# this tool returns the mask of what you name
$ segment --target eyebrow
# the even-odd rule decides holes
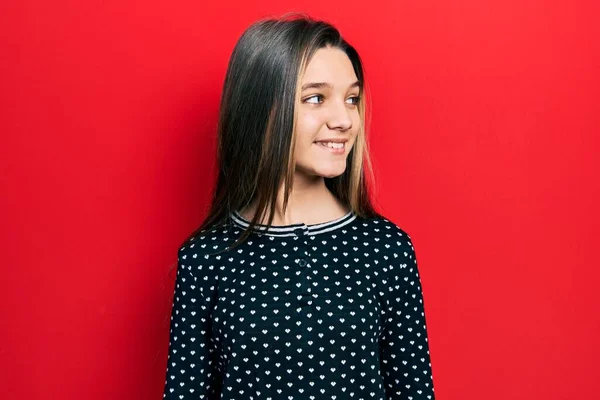
[[[327,82],[310,82],[312,83],[307,83],[302,86],[302,91],[312,88],[320,89],[325,88],[332,88],[331,84]],[[356,81],[349,86],[349,88],[359,87],[361,82],[357,81]]]

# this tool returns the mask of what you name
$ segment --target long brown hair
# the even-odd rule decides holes
[[[326,186],[339,201],[351,209],[358,216],[367,218],[381,215],[373,208],[366,173],[373,183],[374,176],[367,146],[366,88],[363,66],[358,53],[341,35],[333,25],[310,17],[302,13],[290,13],[276,19],[271,18],[259,20],[247,28],[236,43],[229,61],[222,93],[217,131],[217,176],[209,211],[201,226],[185,240],[184,245],[208,228],[225,224],[231,212],[241,210],[253,201],[257,204],[253,219],[236,243],[240,243],[247,239],[253,227],[268,213],[268,227],[272,224],[279,188],[284,185],[283,211],[285,211],[293,183],[295,164],[294,154],[296,113],[296,104],[299,104],[301,77],[309,61],[318,49],[328,46],[340,49],[349,57],[360,85],[361,100],[358,104],[361,127],[347,161],[347,167],[341,176],[325,179]]]

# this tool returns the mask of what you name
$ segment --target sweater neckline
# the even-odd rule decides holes
[[[314,224],[297,223],[286,225],[279,225],[269,226],[265,224],[255,224],[254,230],[262,234],[270,236],[291,236],[314,235],[333,231],[339,229],[355,220],[357,217],[352,209],[349,212],[342,216],[332,220]],[[233,222],[241,228],[248,228],[251,222],[246,219],[237,211],[232,211],[230,215]]]

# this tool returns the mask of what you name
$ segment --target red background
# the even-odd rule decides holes
[[[209,198],[219,97],[229,55],[239,35],[256,18],[297,10],[334,22],[364,58],[373,98],[372,146],[382,212],[411,234],[418,257],[426,303],[435,389],[438,399],[572,399],[597,397],[600,321],[598,233],[599,170],[598,151],[600,76],[598,1],[468,0],[363,2],[353,1],[272,1],[210,4],[196,1],[4,1],[0,7],[0,182],[1,254],[0,387],[2,399],[160,399],[165,377],[168,324],[174,276],[166,273],[176,260],[177,245],[200,223]]]

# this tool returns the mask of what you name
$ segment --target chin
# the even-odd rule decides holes
[[[329,168],[315,169],[315,174],[322,177],[327,178],[334,178],[341,175],[345,172],[345,165],[344,168]]]
[[[346,159],[335,162],[325,162],[321,160],[317,160],[313,163],[306,163],[300,162],[296,164],[296,171],[302,174],[309,176],[317,176],[325,178],[334,178],[343,174],[347,167],[346,163]]]

